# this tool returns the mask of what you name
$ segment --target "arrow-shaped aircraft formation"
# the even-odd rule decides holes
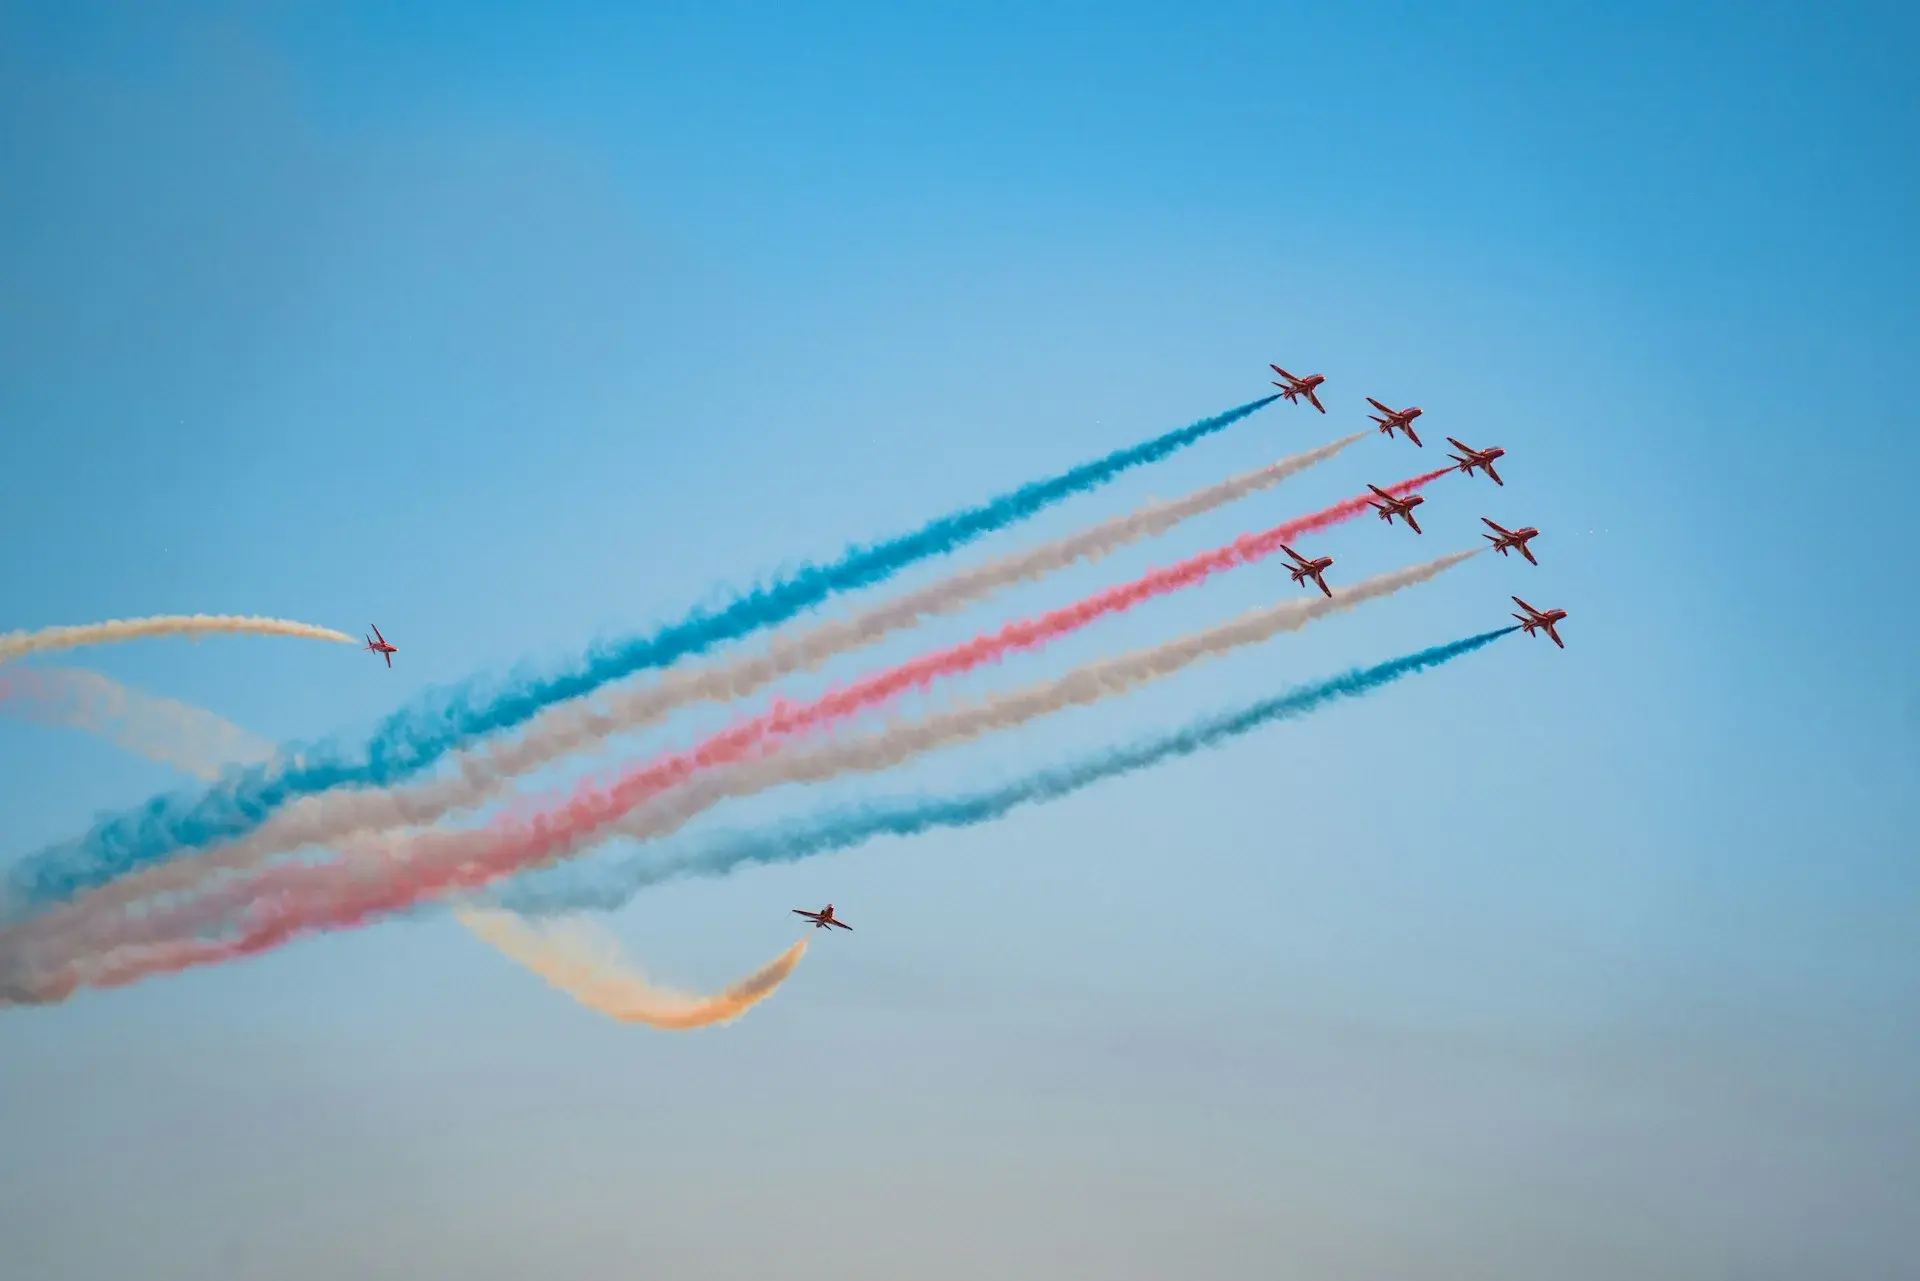
[[[1469,475],[1481,470],[1500,487],[1505,485],[1493,464],[1507,453],[1502,447],[1476,449],[1449,435],[1446,439],[1459,453],[1449,455],[1460,471]],[[1367,486],[1378,497],[1370,502],[1381,519],[1390,525],[1397,515],[1416,534],[1423,533],[1413,511],[1426,500],[1420,495],[1395,496],[1377,485]],[[1425,412],[1418,406],[1397,410],[1370,396],[1365,399],[1379,412],[1369,416],[1389,438],[1399,430],[1417,447],[1425,447],[1411,424]],[[1274,381],[1282,397],[1294,404],[1303,398],[1323,414],[1328,412],[1316,393],[1327,380],[1321,373],[1297,377],[1275,364],[1269,366],[1283,381]],[[1514,595],[1513,600],[1525,612],[1513,614],[1527,635],[1542,632],[1560,648],[1565,647],[1555,625],[1569,615],[1565,609],[1540,610]],[[1532,565],[1539,564],[1527,544],[1541,532],[1532,526],[1511,530],[1483,516],[1482,522],[1495,532],[1484,535],[1503,556],[1515,549]],[[1282,550],[1293,562],[1288,571],[1294,582],[1304,585],[1309,579],[1331,597],[1324,575],[1334,558],[1326,556],[1310,559],[1283,545]]]

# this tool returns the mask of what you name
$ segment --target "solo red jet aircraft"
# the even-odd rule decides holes
[[[1309,375],[1303,379],[1295,377],[1277,365],[1269,366],[1287,382],[1273,382],[1273,386],[1282,387],[1281,395],[1291,403],[1297,403],[1298,397],[1304,395],[1309,402],[1322,413],[1326,413],[1324,405],[1318,400],[1315,389],[1325,381],[1325,376],[1320,374]]]
[[[1482,469],[1497,485],[1504,486],[1504,482],[1498,475],[1493,466],[1494,461],[1503,456],[1506,451],[1502,448],[1495,447],[1482,451],[1477,451],[1448,436],[1448,441],[1466,456],[1448,455],[1460,465],[1458,469],[1470,475],[1476,468]]]
[[[1380,427],[1381,432],[1391,436],[1397,427],[1418,447],[1424,446],[1410,424],[1424,412],[1420,407],[1413,407],[1402,410],[1394,410],[1369,396],[1368,401],[1382,413],[1370,416]]]
[[[1551,609],[1544,612],[1538,610],[1514,595],[1512,599],[1526,611],[1526,615],[1512,615],[1520,620],[1523,631],[1530,636],[1537,630],[1543,630],[1558,647],[1565,649],[1564,644],[1555,629],[1556,623],[1568,617],[1568,611],[1561,609]]]
[[[1484,524],[1496,531],[1497,535],[1482,535],[1492,542],[1493,548],[1505,556],[1509,548],[1517,550],[1532,564],[1539,564],[1527,546],[1528,541],[1537,536],[1540,532],[1535,527],[1526,527],[1516,531],[1511,531],[1486,518],[1482,518]]]
[[[812,912],[800,909],[792,909],[793,913],[800,915],[812,922],[815,928],[837,927],[850,932],[852,927],[835,918],[833,905],[830,903],[818,912]]]
[[[1423,533],[1412,514],[1412,509],[1425,501],[1424,497],[1416,494],[1405,498],[1397,498],[1376,486],[1369,484],[1369,488],[1383,501],[1371,503],[1382,519],[1390,524],[1394,515],[1400,515],[1417,535]]]
[[[397,648],[386,642],[376,625],[372,625],[374,636],[380,639],[367,638],[366,651],[382,654],[385,658],[388,666],[392,668],[392,654],[397,653]]]
[[[1321,557],[1310,561],[1288,546],[1282,544],[1281,549],[1295,563],[1288,569],[1293,582],[1303,585],[1310,576],[1328,597],[1333,596],[1323,577],[1323,572],[1333,564],[1333,557]]]

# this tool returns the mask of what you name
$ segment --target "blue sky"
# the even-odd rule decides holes
[[[873,6],[0,6],[0,493],[13,535],[0,558],[1,629],[178,610],[269,612],[389,635],[398,666],[291,640],[163,642],[69,659],[284,740],[360,731],[413,693],[657,625],[697,601],[1258,396],[1267,361],[1328,373],[1329,417],[1279,404],[1208,443],[972,550],[972,562],[1363,427],[1362,395],[1425,406],[1426,451],[1376,439],[1274,492],[836,667],[798,690],[1052,604],[1434,462],[1441,435],[1506,446],[1506,487],[1450,476],[1430,492],[1424,539],[1361,521],[1315,541],[1356,577],[1476,541],[1477,516],[1540,525],[1539,568],[1483,557],[1436,583],[1106,705],[880,777],[756,798],[708,821],[733,826],[857,797],[972,784],[1501,622],[1509,592],[1569,609],[1566,651],[1519,637],[1377,697],[991,826],[651,892],[608,922],[654,975],[716,987],[786,946],[790,906],[833,900],[860,931],[818,945],[785,989],[734,1027],[678,1036],[605,1024],[442,921],[397,923],[0,1020],[0,1241],[24,1278],[684,1276],[1532,1277],[1892,1277],[1913,1257],[1920,1176],[1920,877],[1913,868],[1920,725],[1904,484],[1920,461],[1904,412],[1916,321],[1914,19],[1902,5],[1102,5]],[[77,734],[0,722],[7,858],[184,780]],[[1173,598],[955,687],[978,693],[1212,623],[1294,588],[1264,567]]]

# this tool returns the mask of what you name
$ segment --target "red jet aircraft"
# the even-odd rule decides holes
[[[815,928],[837,927],[850,932],[852,927],[835,918],[833,905],[830,903],[818,912],[812,912],[800,909],[792,909],[793,913],[800,915],[812,922]]]
[[[1420,407],[1413,407],[1402,410],[1393,410],[1372,397],[1366,398],[1382,414],[1369,416],[1380,426],[1381,433],[1391,436],[1397,427],[1418,447],[1424,446],[1410,424],[1424,412]]]
[[[1498,475],[1493,466],[1494,461],[1503,456],[1506,451],[1502,448],[1495,447],[1482,451],[1476,451],[1456,439],[1448,437],[1449,442],[1466,456],[1450,455],[1460,465],[1458,469],[1470,475],[1476,468],[1483,470],[1497,485],[1504,486],[1504,482]]]
[[[1317,397],[1315,389],[1325,381],[1325,376],[1320,374],[1309,375],[1303,379],[1295,377],[1277,365],[1269,366],[1287,382],[1273,382],[1273,386],[1282,387],[1281,395],[1291,403],[1297,403],[1297,398],[1303,395],[1317,409],[1325,415],[1326,410]]]
[[[1329,598],[1333,595],[1323,579],[1323,572],[1333,564],[1333,558],[1325,557],[1309,560],[1303,557],[1291,547],[1282,544],[1281,549],[1295,563],[1288,569],[1293,582],[1303,585],[1310,576]]]
[[[1540,532],[1535,527],[1526,527],[1516,531],[1508,530],[1487,518],[1482,518],[1484,524],[1496,531],[1497,535],[1482,535],[1491,541],[1495,550],[1505,556],[1509,548],[1517,550],[1532,564],[1537,565],[1537,561],[1527,546],[1528,541],[1537,536]]]
[[[366,638],[367,642],[365,647],[367,651],[381,654],[385,657],[388,667],[392,668],[392,655],[397,652],[397,648],[386,642],[376,625],[372,625],[374,635],[380,639]]]
[[[1376,486],[1369,484],[1369,488],[1383,501],[1371,503],[1383,520],[1390,524],[1394,515],[1400,515],[1417,535],[1423,533],[1412,513],[1412,509],[1426,501],[1418,494],[1403,498],[1397,498]]]
[[[1515,614],[1526,634],[1531,635],[1538,629],[1544,631],[1559,648],[1565,648],[1555,629],[1556,623],[1568,617],[1568,611],[1561,609],[1551,609],[1544,612],[1538,610],[1514,595],[1512,599],[1526,611],[1526,615]]]

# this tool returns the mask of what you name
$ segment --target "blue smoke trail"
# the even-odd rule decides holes
[[[523,878],[495,893],[493,903],[531,916],[620,907],[646,886],[688,875],[723,876],[743,866],[790,862],[859,845],[878,836],[910,836],[936,828],[966,827],[998,819],[1019,806],[1056,800],[1091,785],[1215,746],[1273,722],[1303,717],[1336,700],[1361,697],[1394,682],[1469,654],[1518,629],[1512,626],[1427,649],[1367,668],[1357,668],[1232,712],[1204,719],[1175,732],[1098,754],[1077,763],[1040,771],[992,790],[951,798],[886,801],[831,812],[802,824],[754,832],[727,832],[692,845],[688,851],[661,858],[641,854],[602,868],[566,865]]]
[[[582,696],[608,683],[671,663],[790,619],[833,595],[879,583],[918,561],[944,554],[1218,433],[1278,398],[1276,394],[1249,403],[930,522],[912,533],[874,544],[851,547],[832,563],[804,566],[783,579],[738,595],[719,609],[697,609],[648,636],[598,645],[575,670],[483,696],[472,683],[420,700],[386,718],[359,755],[322,748],[287,766],[257,766],[241,770],[201,795],[156,796],[139,809],[100,820],[81,838],[22,859],[8,876],[19,906],[56,902],[187,849],[245,835],[279,808],[305,795],[345,786],[385,787],[409,777],[477,738],[521,725],[547,705]]]

